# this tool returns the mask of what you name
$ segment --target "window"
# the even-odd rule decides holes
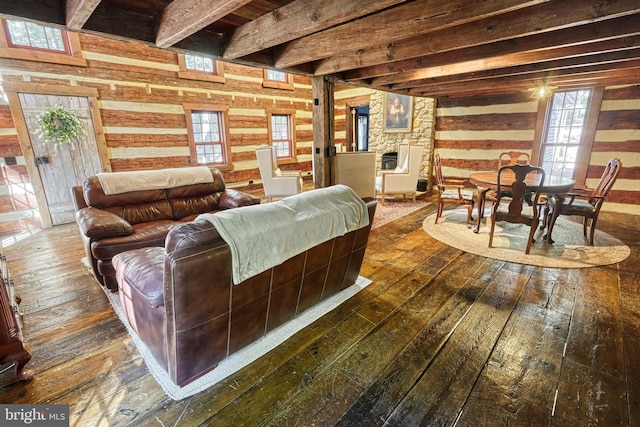
[[[294,123],[295,117],[293,111],[276,110],[268,112],[268,121],[270,144],[276,148],[276,152],[279,160],[290,160],[295,161],[295,140]]]
[[[68,41],[66,33],[57,28],[47,27],[34,23],[7,19],[5,22],[8,35],[9,46],[16,47],[24,47],[64,53],[69,53]]]
[[[77,33],[70,32],[57,28],[14,19],[2,19],[3,31],[0,31],[0,57],[30,60],[69,65],[86,66],[86,61],[82,56],[79,37]]]
[[[279,71],[277,70],[265,69],[263,74],[263,87],[270,88],[282,89],[293,90],[294,88],[292,81],[291,75],[285,72]]]
[[[223,64],[222,62],[203,56],[195,54],[179,54],[178,59],[179,67],[178,76],[185,79],[209,81],[214,82],[225,83]]]
[[[228,129],[226,114],[227,107],[185,104],[184,107],[187,117],[188,132],[192,162],[195,158],[195,165],[213,165],[222,169],[231,168]]]
[[[540,148],[540,163],[548,175],[574,178],[579,159],[579,154],[585,139],[585,130],[592,92],[592,89],[581,89],[576,91],[559,92],[553,95]]]

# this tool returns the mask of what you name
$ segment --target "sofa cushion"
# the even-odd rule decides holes
[[[81,232],[87,237],[92,238],[97,238],[113,236],[123,236],[133,234],[133,227],[124,219],[110,212],[100,209],[90,207],[86,207],[76,212],[75,217]]]
[[[129,250],[137,249],[150,246],[157,247],[164,247],[165,239],[169,231],[182,222],[170,220],[163,220],[133,225],[133,233],[129,235],[106,238],[91,242],[91,252],[96,259],[110,259],[117,254]]]
[[[179,219],[196,214],[206,212],[219,210],[218,208],[221,191],[214,191],[214,184],[199,184],[195,185],[167,189],[167,194],[174,218]]]
[[[92,207],[105,210],[113,213],[119,216],[132,225],[152,221],[175,219],[165,190],[153,190],[135,191],[111,195],[106,195],[103,190],[99,180],[95,175],[86,180],[83,184],[84,197],[87,204]]]
[[[137,297],[149,306],[154,308],[164,305],[163,280],[164,248],[154,247],[150,247],[123,252],[113,257],[112,262],[118,273],[120,281],[125,280],[133,293],[137,294],[131,298]]]

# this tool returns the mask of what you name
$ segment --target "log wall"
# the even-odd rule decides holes
[[[178,54],[137,43],[112,40],[93,35],[79,34],[85,66],[77,66],[0,58],[0,82],[13,82],[94,88],[98,90],[98,103],[112,172],[186,166],[190,164],[186,117],[182,103],[223,105],[228,107],[229,129],[233,169],[223,173],[228,186],[250,189],[261,182],[254,149],[268,143],[267,109],[282,109],[295,110],[295,131],[297,163],[283,165],[283,169],[301,169],[307,178],[311,179],[313,137],[311,79],[301,76],[293,76],[293,90],[263,88],[263,69],[224,63],[224,83],[179,78]],[[0,101],[0,234],[24,229],[26,220],[39,227],[37,209],[9,106],[4,95]]]
[[[443,159],[443,174],[448,177],[465,178],[477,171],[496,169],[498,156],[505,151],[524,151],[531,154],[538,115],[538,102],[525,93],[481,98],[449,99],[438,100],[436,114],[435,150]],[[608,160],[614,157],[621,158],[623,166],[617,180],[602,210],[640,214],[640,85],[605,87],[603,102],[600,108],[594,142],[587,172],[586,186],[592,187],[596,185]]]

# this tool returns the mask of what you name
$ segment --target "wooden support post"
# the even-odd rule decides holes
[[[334,153],[333,146],[334,110],[333,83],[323,77],[318,76],[313,78],[312,84],[313,108],[313,169],[315,188],[321,188],[331,185],[331,157]]]

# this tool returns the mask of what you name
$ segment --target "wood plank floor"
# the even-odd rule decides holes
[[[372,426],[376,425],[493,426],[640,426],[640,216],[603,213],[599,227],[631,245],[632,255],[620,264],[584,269],[554,269],[526,266],[465,253],[436,241],[422,231],[422,220],[436,209],[434,204],[372,231],[362,273],[374,282],[366,289],[259,360],[214,387],[180,402],[167,398],[148,371],[126,331],[112,311],[102,290],[79,261],[84,255],[75,223],[46,230],[4,248],[11,274],[23,301],[24,333],[34,355],[28,366],[36,372],[33,381],[18,383],[13,368],[0,374],[0,403],[69,403],[72,426],[124,425],[179,426],[211,425],[220,426]]]

